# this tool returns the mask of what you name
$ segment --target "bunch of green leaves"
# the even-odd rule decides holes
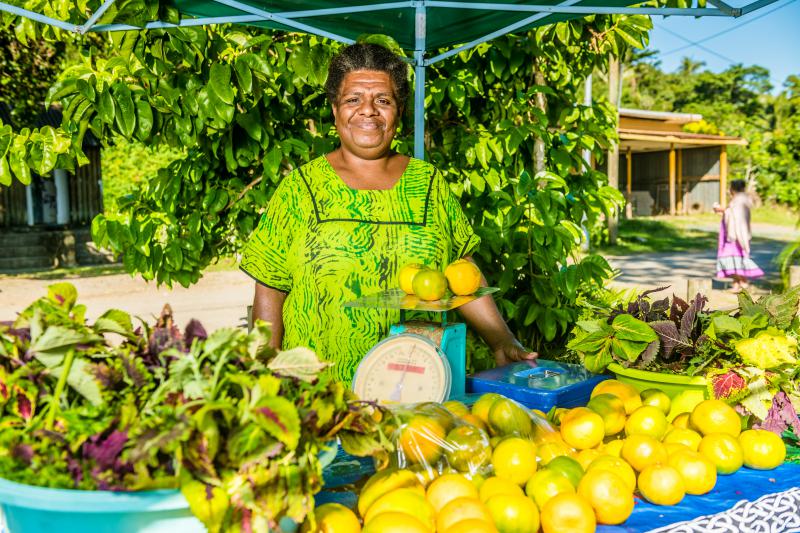
[[[336,142],[330,109],[323,92],[328,59],[342,46],[316,37],[235,25],[110,33],[102,53],[86,53],[81,63],[64,72],[49,94],[49,101],[62,103],[65,111],[63,131],[73,144],[66,154],[80,163],[79,138],[89,129],[101,140],[116,136],[151,145],[166,145],[185,154],[119,204],[120,214],[100,216],[93,223],[94,242],[119,254],[127,270],[164,284],[197,282],[203,269],[221,257],[238,253],[279,181],[292,169],[333,149]],[[429,67],[426,82],[427,158],[445,173],[483,243],[475,258],[501,292],[499,303],[517,337],[537,350],[562,349],[564,338],[582,309],[579,300],[591,294],[611,276],[610,266],[600,256],[579,254],[585,226],[596,239],[604,220],[618,211],[624,199],[603,174],[588,167],[583,151],[588,150],[600,161],[615,136],[615,109],[601,100],[591,106],[580,106],[585,76],[606,67],[609,55],[646,45],[651,20],[642,16],[590,16],[494,40]],[[108,11],[100,21],[136,24],[134,17],[172,20],[176,15],[168,2],[128,0]],[[81,21],[100,5],[94,0],[72,5],[64,0],[40,0],[68,20]],[[59,39],[59,32],[14,18],[20,33]],[[406,127],[395,140],[398,152],[411,153],[411,133]]]
[[[24,310],[13,324],[0,324],[0,473],[0,477],[27,484],[59,488],[134,490],[180,487],[197,517],[212,531],[275,529],[282,516],[301,522],[314,505],[313,495],[323,486],[319,454],[339,439],[346,450],[357,455],[385,454],[392,447],[379,428],[384,413],[371,403],[361,402],[341,384],[319,376],[326,365],[305,349],[276,354],[269,346],[269,325],[258,321],[250,334],[242,329],[221,329],[209,335],[193,320],[182,333],[175,325],[168,305],[153,328],[144,324],[134,330],[130,316],[119,310],[110,310],[88,325],[85,306],[78,304],[74,286],[64,283],[51,286],[47,295]]]
[[[608,365],[615,362],[624,366],[630,366],[640,358],[652,358],[659,348],[658,334],[647,323],[629,314],[620,314],[611,319],[600,319],[589,321],[581,321],[577,323],[574,330],[574,337],[566,346],[580,355],[584,365],[591,372],[599,373],[605,370]]]

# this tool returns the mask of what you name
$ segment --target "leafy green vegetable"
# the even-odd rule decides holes
[[[133,490],[180,487],[192,510],[211,532],[244,530],[257,524],[274,530],[283,516],[301,522],[313,507],[315,494],[322,487],[320,452],[338,437],[352,454],[385,454],[392,446],[378,428],[384,412],[372,403],[360,401],[340,383],[317,377],[324,365],[307,349],[277,354],[269,348],[270,331],[267,324],[258,321],[250,334],[242,329],[220,329],[210,335],[194,320],[182,331],[176,327],[167,305],[155,325],[135,328],[129,314],[110,309],[89,326],[73,286],[58,283],[43,297],[24,310],[13,324],[0,324],[0,473],[0,477],[27,484],[58,488]]]
[[[735,349],[744,363],[753,366],[763,369],[773,369],[783,365],[797,365],[796,357],[798,345],[797,339],[778,333],[772,333],[764,331],[752,338],[741,340],[735,343]]]

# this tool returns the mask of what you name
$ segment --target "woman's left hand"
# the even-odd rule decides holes
[[[493,353],[498,366],[502,366],[511,363],[520,361],[533,360],[539,357],[537,353],[526,349],[515,339],[505,343],[493,349]]]

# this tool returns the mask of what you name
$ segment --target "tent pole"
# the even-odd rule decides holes
[[[414,123],[414,156],[419,159],[425,160],[425,148],[424,144],[425,134],[425,111],[424,107],[425,101],[425,73],[424,56],[426,44],[426,6],[421,2],[416,8],[415,41],[415,50],[414,54],[415,62]]]

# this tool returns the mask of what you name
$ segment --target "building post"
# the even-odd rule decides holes
[[[34,226],[35,222],[34,210],[33,185],[29,184],[30,185],[25,186],[26,194],[26,203],[27,225],[30,226]]]
[[[726,145],[721,145],[720,150],[719,166],[720,180],[719,203],[724,209],[727,205],[728,173],[728,166]]]
[[[678,148],[677,153],[677,210],[678,214],[684,214],[683,195],[683,187],[682,189],[683,181],[682,156],[683,150]]]
[[[619,124],[619,111],[618,107],[619,97],[619,88],[620,66],[619,59],[611,54],[609,59],[608,74],[609,101],[614,108],[616,116],[616,124],[617,128]],[[608,150],[607,167],[609,186],[619,190],[619,147],[617,143],[613,143]],[[615,245],[617,241],[618,227],[618,215],[615,210],[608,219],[609,245]]]
[[[632,198],[632,150],[629,145],[626,150],[626,218],[630,219],[633,218],[631,198]]]
[[[53,173],[56,191],[56,223],[59,225],[67,225],[70,221],[68,175],[66,169],[54,169]]]
[[[671,144],[669,154],[669,176],[668,180],[669,192],[669,215],[676,215],[676,196],[675,192],[676,172],[676,153],[674,144]]]

